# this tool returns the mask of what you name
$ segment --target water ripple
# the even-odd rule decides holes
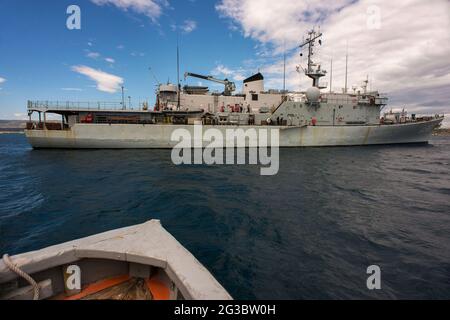
[[[7,252],[11,254],[27,251],[116,228],[143,222],[151,218],[161,219],[164,226],[213,273],[235,298],[255,299],[392,299],[450,298],[450,181],[450,138],[436,137],[430,146],[389,146],[338,148],[280,149],[280,173],[272,177],[261,177],[257,167],[243,165],[229,166],[176,166],[171,163],[169,150],[31,150],[22,135],[0,135],[0,253]],[[366,287],[366,267],[373,263],[382,268],[382,291],[369,291]]]

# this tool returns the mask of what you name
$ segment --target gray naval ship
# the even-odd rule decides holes
[[[244,80],[242,93],[234,93],[236,85],[228,80],[187,72],[184,77],[193,77],[222,84],[225,88],[222,93],[210,92],[208,86],[181,86],[177,84],[159,84],[156,94],[156,105],[151,109],[146,102],[135,108],[126,105],[124,99],[119,103],[108,103],[28,101],[29,120],[25,134],[30,144],[35,148],[172,148],[179,143],[172,138],[175,129],[184,129],[195,140],[195,127],[201,124],[203,129],[214,128],[223,134],[223,145],[233,146],[235,137],[226,135],[227,129],[240,129],[245,133],[247,129],[277,131],[279,147],[350,146],[386,144],[427,143],[433,131],[443,121],[443,115],[425,116],[409,115],[405,110],[381,113],[387,104],[387,98],[378,92],[368,90],[368,81],[352,91],[332,92],[319,82],[327,73],[312,59],[317,41],[321,45],[321,33],[311,29],[300,48],[307,51],[308,63],[304,70],[305,75],[312,79],[312,86],[301,93],[275,90],[265,90],[263,74],[258,73]],[[260,146],[250,134],[245,141],[245,146]],[[205,147],[210,141],[202,142],[192,141],[194,146]],[[267,142],[269,146],[276,143],[271,140]]]

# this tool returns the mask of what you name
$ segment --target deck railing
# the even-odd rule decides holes
[[[70,110],[75,109],[90,110],[94,111],[95,110],[145,110],[149,105],[145,102],[140,102],[136,105],[131,104],[131,107],[125,103],[114,101],[99,101],[97,102],[81,101],[28,101],[28,105],[27,103],[28,110]]]

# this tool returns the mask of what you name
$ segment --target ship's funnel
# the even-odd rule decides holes
[[[243,90],[244,94],[248,94],[252,92],[257,94],[263,91],[264,91],[264,78],[262,74],[258,73],[244,80],[243,81]]]

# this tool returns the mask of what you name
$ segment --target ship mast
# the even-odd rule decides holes
[[[180,110],[180,93],[181,89],[179,72],[180,68],[179,48],[178,35],[177,33],[177,35],[177,110]]]
[[[321,69],[321,65],[313,62],[312,57],[314,54],[314,50],[315,42],[318,38],[319,45],[323,44],[319,38],[323,35],[320,31],[316,32],[313,28],[312,30],[308,32],[308,36],[304,42],[298,47],[302,48],[308,45],[308,65],[305,71],[305,75],[312,79],[313,79],[313,87],[324,88],[319,86],[319,79],[326,75],[326,71]]]
[[[348,89],[348,41],[347,43],[346,55],[345,72],[345,84],[344,93],[347,93]]]
[[[285,42],[284,40],[283,47],[283,98],[286,92],[286,47]]]
[[[331,59],[330,72],[330,82],[329,86],[330,86],[329,91],[331,94],[332,90],[332,82],[333,78],[332,80],[333,76],[333,59]]]

